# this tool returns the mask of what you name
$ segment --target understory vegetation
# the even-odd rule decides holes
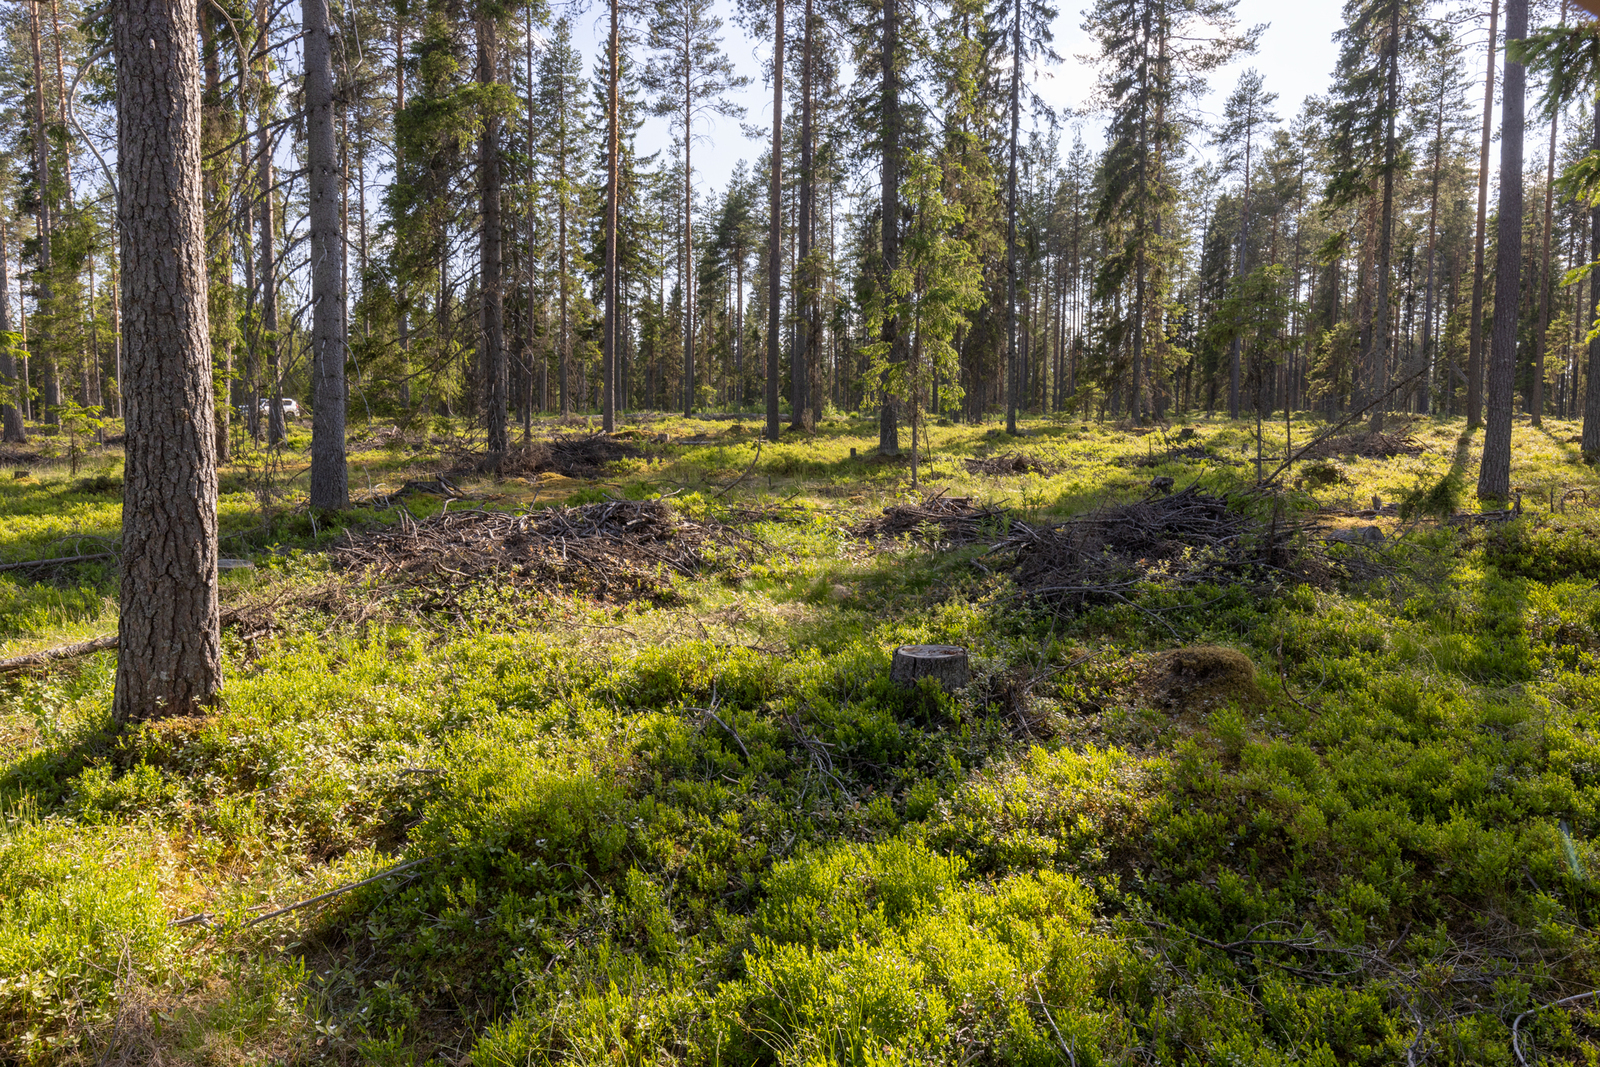
[[[1156,433],[1036,419],[1018,439],[967,426],[935,426],[913,490],[907,462],[867,455],[876,426],[840,418],[774,446],[730,420],[641,423],[592,475],[545,459],[481,473],[449,443],[370,427],[358,432],[350,483],[370,504],[314,519],[287,473],[223,471],[223,553],[256,564],[223,574],[227,689],[214,714],[110,730],[114,652],[0,676],[0,1063],[728,1064],[1508,1064],[1600,1062],[1600,911],[1600,597],[1600,488],[1562,420],[1515,427],[1520,513],[1486,522],[1456,515],[1477,447],[1458,420],[1390,417],[1401,453],[1379,459],[1333,448],[1256,490],[1254,424],[1203,420]],[[1064,596],[1022,584],[1006,546],[1028,531],[1144,500],[1156,509],[1164,479],[1223,500],[1246,532],[1234,557],[1176,541]],[[93,453],[74,472],[45,462],[0,484],[0,560],[92,555],[120,524],[118,463]],[[0,657],[115,630],[115,559],[0,571]],[[891,652],[913,642],[964,645],[974,680],[954,693],[890,683]],[[627,531],[648,505],[650,535],[603,534],[637,582],[598,586],[580,574],[588,529]],[[445,552],[475,511],[527,513],[473,553],[505,561],[472,567]],[[694,530],[692,558],[671,547]],[[411,558],[405,541],[440,540]]]

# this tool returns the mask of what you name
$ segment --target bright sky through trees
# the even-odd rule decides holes
[[[1262,74],[1268,87],[1279,94],[1282,113],[1293,116],[1305,96],[1326,91],[1337,52],[1332,36],[1341,24],[1342,3],[1337,0],[1241,0],[1237,9],[1242,26],[1269,23],[1258,54],[1241,59],[1211,77],[1211,91],[1204,105],[1208,114],[1220,113],[1221,103],[1244,67],[1254,67]],[[1094,84],[1094,67],[1081,57],[1093,49],[1082,27],[1084,4],[1063,4],[1054,28],[1057,50],[1064,62],[1044,68],[1035,86],[1041,96],[1064,114],[1084,108]],[[770,121],[771,90],[763,75],[771,44],[749,40],[735,20],[735,5],[728,0],[719,0],[717,8],[724,21],[729,51],[737,69],[752,81],[736,98],[747,108],[747,123],[765,127]],[[708,188],[722,188],[740,159],[754,160],[762,151],[762,139],[746,139],[735,120],[719,119],[707,122],[706,140],[696,146],[696,170]],[[577,20],[579,45],[585,55],[597,54],[605,31],[604,9],[597,8]],[[640,148],[647,153],[670,147],[666,128],[651,122],[641,131]],[[1104,120],[1093,114],[1084,116],[1086,136],[1096,141]],[[1191,147],[1210,153],[1202,143]]]

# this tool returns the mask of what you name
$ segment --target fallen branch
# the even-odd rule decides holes
[[[718,499],[745,480],[754,468],[760,457],[763,443],[763,439],[757,437],[755,454],[751,462],[740,476],[728,485],[714,494],[712,499]]]
[[[49,648],[35,652],[0,660],[0,675],[13,673],[64,659],[74,658],[118,647],[118,634],[110,634],[74,644]]]
[[[241,928],[248,928],[284,914],[321,902],[355,889],[368,885],[427,862],[425,857],[400,864],[362,880],[346,884],[316,896],[277,909],[256,917],[243,924]],[[169,921],[168,927],[176,927],[194,924],[210,925],[212,913],[202,912]]]
[[[115,552],[104,552],[71,556],[20,561],[0,564],[0,571],[8,571],[18,569],[85,562],[114,558]]]
[[[118,648],[119,634],[109,634],[70,645],[59,646],[0,660],[0,675],[17,672],[61,660],[75,658]],[[227,608],[221,612],[220,623],[225,626],[235,621],[240,612],[240,608]]]
[[[1562,998],[1529,1010],[1522,1013],[1515,1018],[1511,1029],[1513,1052],[1520,1067],[1528,1067],[1528,1062],[1521,1050],[1519,1032],[1522,1021],[1530,1016],[1549,1009],[1600,995],[1600,989]]]

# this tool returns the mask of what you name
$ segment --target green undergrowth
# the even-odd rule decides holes
[[[1600,985],[1600,699],[1600,561],[1592,512],[1528,509],[1519,522],[1465,531],[1424,521],[1373,547],[1333,547],[1334,566],[1301,583],[1267,572],[1230,586],[1153,582],[1060,616],[1020,596],[984,546],[934,553],[909,541],[867,546],[850,529],[909,492],[880,468],[856,479],[843,426],[796,473],[713,497],[751,463],[755,447],[686,445],[671,462],[611,479],[668,493],[686,513],[788,499],[789,509],[749,529],[763,548],[742,569],[678,583],[667,603],[602,606],[548,591],[458,588],[447,609],[333,572],[316,552],[278,552],[223,592],[231,602],[276,605],[270,622],[227,631],[227,694],[214,714],[110,731],[111,656],[5,682],[0,691],[0,1062],[628,1064],[1514,1064],[1511,1033],[1546,1062],[1594,1063],[1600,1024],[1585,1002],[1542,1007]],[[932,450],[956,491],[1022,505],[1022,480],[1040,480],[1038,515],[1090,494],[1069,473],[971,477],[960,460],[1020,447],[1111,479],[1157,475],[1145,437],[1068,424],[1008,444],[956,426]],[[106,613],[107,578],[12,583],[43,607],[11,633],[65,634]],[[1391,494],[1447,476],[1460,427],[1440,424],[1448,449],[1385,466],[1351,459],[1356,483],[1292,496],[1301,510],[1347,492]],[[887,677],[895,645],[936,642],[968,647],[974,681],[956,694],[897,688]],[[1588,469],[1550,459],[1527,479],[1595,486]],[[1217,455],[1244,456],[1245,428],[1216,424]],[[301,909],[275,910],[390,870],[394,873]],[[1164,669],[1160,651],[1183,647],[1190,676]],[[797,495],[779,479],[818,478]],[[759,462],[789,463],[788,443]]]

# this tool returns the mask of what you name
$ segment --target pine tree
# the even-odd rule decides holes
[[[749,83],[747,77],[737,74],[722,48],[721,19],[713,14],[711,0],[657,0],[649,29],[649,45],[656,51],[645,71],[644,83],[656,95],[652,105],[653,113],[669,117],[680,138],[683,174],[683,222],[681,259],[685,294],[683,407],[686,417],[695,409],[695,360],[697,341],[695,326],[693,220],[694,186],[692,156],[697,121],[706,116],[741,117],[744,110],[727,95]]]
[[[1510,496],[1510,458],[1522,253],[1523,192],[1522,186],[1525,68],[1510,56],[1511,45],[1527,35],[1529,0],[1505,0],[1507,53],[1504,71],[1501,132],[1501,150],[1493,327],[1487,382],[1486,424],[1477,493],[1480,499],[1505,500]]]

